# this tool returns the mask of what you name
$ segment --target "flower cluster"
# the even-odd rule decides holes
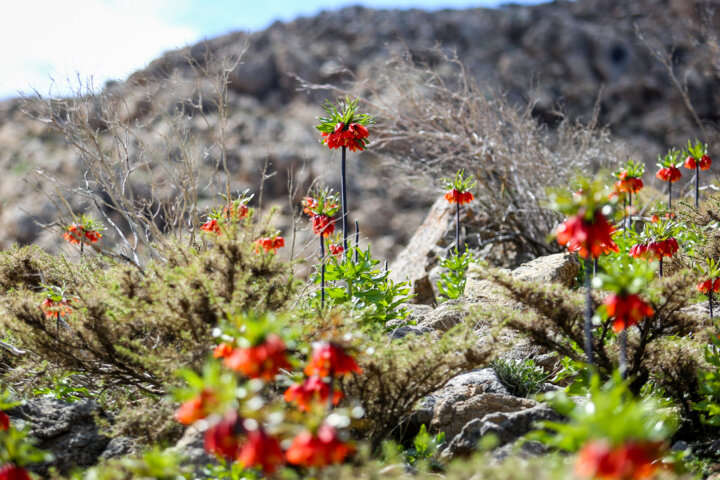
[[[445,199],[450,203],[455,203],[462,205],[470,202],[475,199],[473,195],[470,191],[476,184],[471,174],[468,178],[464,178],[464,170],[458,170],[454,179],[443,178],[442,181],[449,190],[445,195]]]
[[[584,212],[581,212],[577,215],[570,217],[566,221],[559,225],[555,232],[557,241],[561,245],[567,245],[570,251],[577,251],[582,258],[596,258],[609,251],[613,251],[617,252],[618,248],[612,239],[613,228],[601,212],[597,211],[591,221],[586,220]]]
[[[63,234],[63,238],[70,243],[79,245],[90,244],[98,242],[102,236],[102,230],[104,230],[101,224],[90,217],[85,215],[81,215],[78,221],[65,227],[65,233]]]
[[[613,188],[615,193],[621,193],[635,194],[639,192],[644,186],[643,182],[641,178],[644,172],[644,163],[640,162],[635,162],[631,158],[622,168],[612,174],[617,178]]]
[[[715,278],[714,281],[711,277],[700,282],[696,285],[696,289],[701,293],[705,294],[709,294],[711,290],[715,293],[720,292],[720,278]]]
[[[277,234],[276,235],[267,237],[262,237],[255,240],[255,253],[259,253],[261,248],[266,253],[271,252],[276,253],[277,249],[285,246],[285,242],[283,237]]]
[[[281,369],[289,369],[291,367],[287,359],[287,349],[282,339],[275,334],[269,334],[256,345],[248,348],[236,348],[224,358],[224,365],[231,370],[242,373],[249,378],[257,378],[267,381],[271,381],[279,373]]]
[[[630,327],[640,322],[644,317],[648,317],[654,314],[654,309],[637,294],[623,294],[611,293],[603,301],[608,317],[615,319],[613,325],[613,330],[617,333]]]
[[[198,420],[206,418],[209,415],[217,408],[219,402],[214,391],[206,388],[201,391],[199,395],[183,403],[175,414],[175,419],[179,422],[186,425],[190,425]]]
[[[319,427],[315,433],[308,431],[303,431],[294,438],[290,447],[286,453],[287,462],[293,465],[318,468],[328,465],[342,462],[353,450],[351,446],[343,442],[339,437],[334,427],[324,424]]]
[[[367,126],[375,122],[374,117],[367,114],[360,114],[356,113],[358,103],[358,99],[351,101],[346,98],[345,102],[339,102],[339,109],[327,101],[324,107],[327,116],[319,118],[321,123],[316,128],[320,131],[323,138],[320,143],[326,144],[330,149],[342,148],[347,148],[351,151],[361,151],[367,148],[369,133]]]
[[[221,234],[221,225],[225,225],[229,222],[236,223],[249,216],[250,211],[248,205],[249,201],[253,198],[253,195],[248,195],[247,189],[236,199],[231,201],[221,210],[212,210],[208,217],[207,221],[199,228],[209,233]]]
[[[635,258],[656,259],[660,259],[663,257],[671,257],[680,249],[677,240],[673,236],[664,240],[656,241],[645,244],[636,244],[631,247],[629,251],[629,255]]]
[[[659,169],[656,175],[658,179],[672,183],[678,181],[682,176],[682,174],[678,167],[681,165],[678,161],[679,151],[671,148],[663,158],[659,156],[657,165]]]
[[[706,170],[710,169],[712,163],[712,159],[707,153],[707,144],[702,144],[700,141],[696,140],[694,146],[688,139],[687,147],[682,154],[686,157],[684,164],[684,167],[690,169],[695,169],[699,167],[700,170]]]
[[[457,189],[453,189],[445,194],[445,199],[450,203],[457,203],[461,205],[471,202],[474,198],[473,194],[469,191],[465,192],[458,191]]]
[[[6,464],[0,467],[0,480],[31,480],[29,473],[23,468],[19,466],[12,464]]]
[[[639,480],[651,478],[661,466],[659,462],[663,448],[663,442],[637,442],[629,441],[617,447],[611,447],[608,443],[601,440],[597,440],[588,443],[579,451],[576,467],[576,473],[582,477],[605,480]]]
[[[331,393],[331,388],[330,384],[317,375],[312,375],[304,380],[303,382],[294,384],[287,389],[284,394],[284,400],[289,403],[296,403],[299,410],[306,412],[310,410],[313,403],[323,404],[327,404]],[[342,391],[338,389],[333,389],[332,394],[332,404],[337,405],[343,397]]]

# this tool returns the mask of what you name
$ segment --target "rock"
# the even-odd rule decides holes
[[[411,322],[419,323],[423,319],[425,315],[433,311],[433,307],[429,305],[408,303],[403,303],[398,306],[398,309],[404,308],[408,310],[408,315],[406,319],[405,318],[405,323],[413,323]]]
[[[387,334],[391,340],[401,339],[408,335],[422,335],[430,332],[431,330],[427,328],[419,326],[411,325],[404,325],[396,328]]]
[[[567,287],[572,286],[579,272],[580,265],[575,255],[567,253],[556,254],[544,256],[523,264],[510,273],[515,279],[534,282],[541,282],[545,283],[550,282],[559,283]]]
[[[206,452],[204,448],[204,434],[197,427],[191,426],[185,430],[183,435],[172,448],[186,459],[187,464],[195,465],[199,467],[218,462],[213,455]]]
[[[140,452],[142,449],[141,445],[135,440],[129,437],[122,436],[111,439],[100,457],[102,459],[109,459],[116,458],[133,454]]]
[[[51,462],[40,466],[36,471],[41,474],[45,474],[50,466],[56,467],[60,472],[66,473],[75,467],[87,467],[95,464],[110,442],[110,438],[100,433],[95,421],[95,416],[104,416],[97,403],[91,400],[86,400],[70,403],[54,399],[41,397],[30,400],[8,411],[8,415],[15,421],[17,420],[30,426],[30,437],[35,438],[37,447],[52,454],[54,458]]]
[[[559,421],[562,416],[546,405],[534,403],[534,406],[514,411],[498,412],[489,414],[483,417],[470,420],[462,429],[448,444],[442,453],[442,458],[452,458],[458,456],[466,456],[471,454],[475,451],[478,441],[486,435],[493,434],[497,441],[497,446],[502,447],[516,441],[522,436],[537,428],[537,423],[541,421]]]
[[[549,448],[545,445],[537,441],[529,441],[519,440],[513,443],[505,445],[494,450],[492,453],[493,458],[497,461],[501,461],[511,456],[525,459],[542,455],[549,453]]]
[[[424,304],[431,304],[435,302],[435,296],[428,275],[428,271],[435,256],[434,249],[443,239],[447,231],[451,216],[451,209],[449,203],[441,196],[433,205],[421,226],[417,229],[407,245],[398,255],[394,262],[390,266],[390,279],[396,282],[409,281],[412,288],[412,293],[416,294],[414,302]]]
[[[464,293],[464,297],[488,304],[509,304],[509,302],[503,294],[503,290],[492,282],[484,278],[483,272],[485,267],[477,263],[470,263],[466,275],[466,281]],[[506,273],[511,273],[507,269]]]
[[[444,332],[461,323],[468,314],[468,311],[461,306],[445,303],[434,310],[426,314],[418,324],[418,326],[431,330],[435,330]]]

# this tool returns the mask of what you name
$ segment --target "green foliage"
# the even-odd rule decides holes
[[[466,192],[473,188],[477,183],[473,178],[472,174],[466,178],[464,176],[464,169],[460,169],[462,170],[457,171],[454,179],[445,178],[441,179],[447,189],[452,189],[456,190],[460,192]]]
[[[326,113],[327,117],[320,117],[318,121],[322,122],[316,127],[319,131],[327,133],[332,133],[338,123],[342,123],[346,125],[353,123],[357,123],[366,126],[375,123],[375,118],[368,114],[356,114],[359,99],[350,100],[347,96],[345,101],[338,101],[338,108],[328,100],[325,101],[324,109]]]
[[[679,150],[672,148],[666,153],[664,157],[659,155],[657,165],[660,168],[667,168],[672,166],[676,167],[680,167],[682,165],[682,161],[678,161],[678,156],[679,158],[681,152]]]
[[[698,371],[699,385],[699,389],[702,400],[694,404],[693,408],[702,413],[701,419],[706,424],[715,427],[720,427],[720,353],[718,353],[718,346],[720,346],[720,341],[714,338],[712,346],[706,347],[705,355],[705,359],[711,368]]]
[[[513,396],[529,397],[539,392],[542,388],[550,376],[531,359],[517,360],[498,358],[490,364],[497,376],[499,381]]]
[[[448,270],[442,273],[437,285],[440,296],[442,301],[459,298],[464,292],[466,278],[466,274],[470,261],[476,260],[467,248],[461,256],[455,248],[452,254],[440,262],[440,266]]]
[[[587,402],[575,402],[564,392],[555,392],[545,397],[557,411],[571,420],[567,423],[551,422],[543,422],[542,427],[552,432],[542,431],[534,433],[531,437],[563,450],[574,452],[590,440],[599,439],[605,440],[613,446],[618,446],[629,440],[655,442],[668,440],[678,427],[678,419],[670,409],[662,408],[660,400],[651,396],[636,398],[632,395],[626,383],[620,380],[619,374],[615,374],[612,379],[603,384],[599,376],[594,375],[591,380]]]
[[[636,162],[629,157],[625,165],[621,166],[618,170],[613,172],[613,177],[620,178],[621,173],[625,173],[626,177],[635,178],[641,178],[645,171],[645,165],[642,161]]]
[[[639,294],[647,291],[649,285],[655,277],[654,265],[644,260],[640,260],[624,255],[619,258],[603,257],[598,261],[604,272],[599,274],[593,279],[593,287],[602,289],[622,295]]]
[[[436,467],[440,465],[437,462],[433,465],[432,459],[437,451],[445,442],[445,432],[440,432],[434,436],[428,433],[425,424],[422,424],[420,431],[415,437],[412,447],[403,452],[403,458],[411,465],[422,462],[427,462]]]
[[[707,154],[708,150],[708,146],[696,139],[693,145],[689,139],[687,143],[687,147],[683,150],[682,157],[692,156],[698,162],[703,156]]]
[[[193,478],[188,466],[182,466],[183,457],[177,452],[170,449],[162,450],[155,447],[140,456],[126,457],[119,459],[107,461],[84,472],[77,472],[72,476],[72,480],[125,480],[130,478],[145,480],[179,480]]]
[[[39,396],[49,396],[67,402],[72,402],[92,397],[93,393],[89,391],[86,387],[77,386],[73,384],[73,376],[77,375],[77,372],[66,372],[53,378],[53,386],[35,389],[33,393]]]
[[[406,318],[408,313],[406,308],[397,308],[401,304],[406,302],[411,298],[410,289],[407,283],[396,283],[389,279],[389,272],[379,269],[380,261],[372,258],[369,245],[366,250],[355,248],[349,249],[348,254],[338,257],[330,256],[326,266],[325,277],[326,282],[335,282],[335,286],[326,286],[326,295],[332,305],[350,304],[355,311],[359,312],[366,324],[371,325],[383,325],[390,320]],[[313,301],[319,305],[320,292],[316,292]],[[320,277],[317,273],[314,279],[315,283],[320,283]],[[353,258],[357,254],[357,261]]]
[[[601,211],[606,216],[610,215],[612,208],[617,200],[610,200],[609,194],[610,192],[602,175],[598,175],[595,179],[591,180],[585,177],[578,177],[572,184],[573,191],[566,188],[560,188],[550,189],[548,193],[550,204],[553,209],[567,216],[582,214],[585,220],[592,221],[597,211]]]

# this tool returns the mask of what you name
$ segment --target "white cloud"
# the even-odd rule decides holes
[[[200,32],[195,28],[173,22],[175,9],[187,8],[188,0],[3,0],[0,3],[0,17],[4,20],[0,32],[0,98],[17,95],[18,91],[32,93],[33,88],[44,94],[48,93],[52,77],[55,81],[52,93],[67,93],[68,87],[77,86],[77,76],[84,82],[92,77],[94,85],[101,86],[108,78],[124,78],[133,71],[142,67],[165,51],[192,43],[200,37]]]

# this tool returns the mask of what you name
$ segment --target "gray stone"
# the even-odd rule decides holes
[[[193,465],[202,466],[217,462],[216,458],[204,450],[204,433],[194,426],[190,426],[185,431],[182,437],[178,440],[173,449],[185,458],[187,463]]]
[[[389,338],[393,340],[404,338],[408,335],[422,335],[430,332],[432,330],[420,326],[410,325],[403,325],[405,326],[400,326],[388,333]]]
[[[129,437],[122,436],[111,439],[100,457],[102,459],[109,459],[121,457],[137,453],[142,450],[140,443]]]
[[[511,275],[517,280],[522,280],[532,282],[540,282],[545,283],[549,282],[558,283],[568,287],[572,286],[578,274],[580,266],[579,262],[574,254],[564,253],[558,253],[537,258],[520,266],[512,271]]]
[[[461,323],[468,314],[468,311],[461,307],[449,304],[441,304],[438,308],[431,312],[427,313],[419,323],[418,326],[431,330],[446,331]]]
[[[49,463],[38,467],[35,471],[44,474],[50,466],[56,467],[59,471],[65,473],[75,467],[87,467],[95,464],[110,442],[110,438],[100,433],[95,421],[95,416],[104,416],[97,403],[91,400],[85,400],[71,403],[49,398],[42,397],[30,400],[19,406],[9,410],[8,415],[14,420],[30,426],[30,437],[36,439],[36,447],[52,454],[54,459]]]

